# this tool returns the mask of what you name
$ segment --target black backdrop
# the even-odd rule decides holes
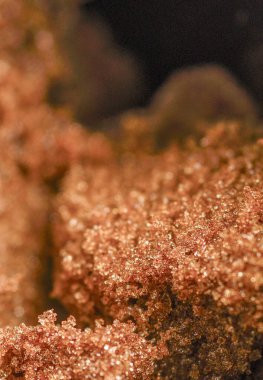
[[[91,14],[95,12],[104,18],[111,27],[114,35],[119,44],[133,52],[143,63],[146,80],[150,95],[173,69],[197,63],[216,62],[228,67],[259,100],[263,102],[263,0],[142,0],[95,0],[83,5],[83,11]]]

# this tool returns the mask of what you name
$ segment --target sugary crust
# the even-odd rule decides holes
[[[263,152],[260,143],[246,142],[239,125],[222,123],[212,128],[200,143],[183,150],[175,146],[159,156],[139,158],[131,156],[127,157],[119,164],[113,163],[93,171],[91,167],[74,167],[65,182],[64,189],[58,200],[54,237],[57,244],[55,288],[54,292],[78,317],[81,322],[90,323],[94,317],[102,315],[107,321],[116,318],[123,320],[132,319],[141,333],[157,341],[172,341],[170,352],[173,359],[167,379],[182,371],[184,378],[199,379],[214,378],[209,376],[237,376],[249,369],[249,362],[258,359],[262,327],[262,214],[263,210],[262,179]],[[192,347],[197,340],[201,342],[198,351],[200,363],[191,362]],[[208,359],[219,354],[218,349],[226,360],[226,366],[221,364],[213,371],[214,359]],[[179,355],[176,345],[188,347],[180,364]],[[179,326],[185,326],[183,332],[178,332]],[[205,335],[210,336],[210,342],[205,341]]]
[[[50,310],[39,317],[40,324],[34,328],[23,325],[12,329],[8,328],[0,330],[0,373],[1,379],[14,379],[18,377],[27,380],[93,380],[149,380],[154,370],[153,359],[158,356],[156,350],[145,340],[137,335],[132,324],[122,324],[116,321],[113,325],[105,327],[98,323],[94,331],[88,330],[82,331],[76,328],[74,318],[71,317],[60,325],[55,325],[56,315]]]
[[[50,81],[64,73],[54,40],[45,17],[34,1],[2,0],[0,4],[0,144],[1,148],[0,175],[0,326],[16,325],[21,322],[34,323],[44,300],[41,278],[44,270],[43,253],[50,198],[45,190],[55,189],[62,176],[72,167],[64,183],[64,190],[59,196],[54,216],[55,264],[55,295],[76,315],[79,324],[95,324],[94,331],[76,329],[73,317],[57,327],[55,314],[49,311],[39,318],[40,325],[0,329],[0,377],[4,379],[68,380],[73,379],[135,380],[162,379],[220,380],[238,379],[243,375],[249,377],[252,366],[257,368],[262,352],[263,313],[262,296],[262,249],[263,197],[262,188],[263,164],[262,141],[254,142],[234,123],[216,125],[197,143],[189,142],[185,150],[176,145],[158,156],[147,156],[142,152],[155,151],[168,144],[168,140],[190,132],[197,136],[209,126],[208,122],[220,118],[252,121],[257,118],[257,111],[253,103],[227,73],[215,67],[198,68],[177,74],[160,93],[149,109],[139,115],[131,114],[121,119],[122,141],[117,143],[119,150],[130,152],[114,160],[109,143],[100,134],[90,134],[70,120],[65,112],[53,110],[46,102]],[[110,324],[105,327],[95,321],[100,316]]]

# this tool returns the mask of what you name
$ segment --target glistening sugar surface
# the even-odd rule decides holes
[[[13,328],[7,328],[0,330],[0,379],[22,378],[28,380],[46,379],[51,380],[81,380],[85,379],[110,380],[145,380],[149,379],[154,370],[153,359],[158,356],[156,350],[144,339],[136,334],[132,324],[124,324],[117,322],[110,326],[105,327],[98,322],[94,331],[87,329],[83,332],[75,327],[75,319],[71,317],[60,325],[56,325],[56,315],[50,310],[39,317],[40,324],[35,327],[27,327],[23,325]]]
[[[57,220],[55,224],[54,235],[58,247],[56,256],[57,270],[54,292],[78,318],[84,324],[101,315],[107,320],[116,319],[135,321],[139,332],[157,345],[168,345],[170,356],[159,363],[160,376],[167,378],[211,379],[233,377],[249,371],[250,363],[259,359],[262,345],[262,226],[263,196],[261,187],[262,179],[263,152],[261,143],[249,141],[247,136],[238,125],[231,123],[221,123],[212,128],[198,143],[182,150],[176,146],[158,156],[139,158],[128,155],[120,164],[112,163],[93,171],[89,166],[76,166],[65,181],[64,190],[57,201]]]
[[[256,119],[254,106],[244,93],[230,83],[232,79],[217,70],[199,70],[179,76],[183,90],[173,95],[173,81],[149,111],[141,120],[131,116],[127,133],[137,154],[120,156],[120,162],[112,161],[110,148],[103,136],[87,134],[64,114],[52,110],[45,102],[49,81],[61,74],[61,66],[52,35],[42,13],[29,1],[4,1],[0,5],[1,27],[0,58],[1,163],[0,167],[1,305],[0,325],[16,324],[22,321],[32,322],[43,299],[39,279],[43,266],[41,256],[48,204],[44,184],[55,182],[73,165],[57,204],[57,214],[54,232],[56,243],[56,279],[54,292],[77,318],[79,324],[95,324],[98,316],[113,324],[105,327],[97,324],[93,332],[75,329],[72,317],[60,326],[55,326],[55,316],[51,311],[40,317],[40,326],[5,328],[0,331],[0,377],[4,379],[105,379],[109,380],[144,379],[184,379],[198,380],[239,379],[244,376],[250,377],[249,371],[260,357],[262,344],[262,142],[256,143],[236,125],[229,123],[216,125],[197,143],[192,142],[184,149],[174,146],[158,156],[143,155],[144,141],[140,134],[142,125],[147,138],[152,135],[154,148],[163,128],[169,137],[175,135],[174,126],[186,124],[191,129],[195,123],[222,115],[221,102],[228,93],[235,92],[223,105],[227,118]],[[190,115],[188,104],[181,113],[169,113],[182,100],[181,93],[191,94],[198,89],[194,78],[209,86],[221,76],[225,79],[220,99],[209,96],[212,111],[207,110],[207,92],[190,121],[183,118]]]

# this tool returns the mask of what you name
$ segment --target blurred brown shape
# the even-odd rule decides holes
[[[44,189],[34,183],[23,177],[5,149],[5,146],[1,144],[0,179],[0,253],[0,326],[14,326],[22,322],[32,323],[36,323],[36,317],[43,309],[46,298],[43,291],[45,261],[44,252],[46,248],[46,229],[48,205],[48,198]]]
[[[258,117],[258,113],[256,105],[250,97],[231,74],[227,70],[215,65],[204,65],[180,70],[172,75],[155,95],[149,107],[140,110],[129,111],[114,122],[121,128],[116,132],[121,134],[123,139],[120,145],[124,150],[133,150],[140,149],[148,151],[153,151],[167,145],[174,139],[183,141],[188,137],[196,137],[201,136],[211,123],[223,120],[236,120],[241,121],[245,124],[249,122],[252,127],[256,122]]]
[[[116,113],[134,104],[139,101],[144,91],[142,71],[140,65],[131,54],[119,47],[114,40],[109,27],[100,19],[92,14],[85,18],[81,13],[76,2],[56,0],[47,2],[50,16],[50,20],[56,33],[57,41],[61,49],[64,58],[68,65],[69,76],[62,86],[62,99],[73,109],[78,120],[86,124],[95,123],[105,117]]]
[[[57,183],[73,162],[89,159],[95,164],[111,155],[111,149],[105,138],[98,134],[92,135],[71,120],[66,110],[53,110],[46,102],[47,93],[51,82],[64,74],[59,53],[45,14],[39,3],[26,0],[20,2],[3,0],[0,4],[0,30],[4,37],[0,44],[0,146],[1,170],[0,183],[2,203],[0,230],[0,238],[2,246],[0,259],[1,285],[1,302],[0,325],[14,325],[21,322],[34,323],[39,312],[43,310],[47,297],[44,293],[44,275],[46,275],[47,253],[49,249],[48,222],[52,193],[56,188]]]

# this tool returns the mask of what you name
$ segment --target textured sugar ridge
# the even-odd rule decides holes
[[[94,331],[87,329],[83,331],[76,328],[74,318],[70,317],[60,325],[56,325],[56,316],[51,310],[39,317],[40,324],[34,328],[23,325],[13,328],[7,328],[0,330],[0,373],[1,379],[9,379],[22,378],[28,380],[46,379],[51,380],[80,380],[84,379],[111,380],[149,380],[154,369],[153,358],[158,356],[156,350],[142,338],[137,335],[132,324],[123,324],[116,322],[111,326],[105,327],[98,322]]]
[[[190,130],[195,123],[197,135],[208,127],[207,121],[221,117],[251,120],[256,118],[256,110],[251,101],[226,73],[212,67],[178,74],[143,116],[124,119],[124,136],[120,150],[137,151],[137,157],[130,154],[122,156],[119,162],[113,160],[110,146],[102,135],[87,133],[71,120],[67,111],[54,111],[46,102],[49,84],[64,72],[55,42],[44,14],[33,0],[0,2],[0,127],[1,160],[0,169],[0,233],[1,239],[0,286],[0,325],[16,325],[23,321],[33,324],[44,299],[40,281],[44,268],[42,255],[50,198],[47,194],[73,165],[57,204],[54,229],[56,244],[56,277],[54,293],[76,316],[79,324],[94,324],[96,329],[82,331],[75,328],[75,322],[72,318],[56,327],[54,314],[50,311],[39,318],[40,325],[33,327],[20,326],[0,330],[0,377],[4,379],[24,378],[29,379],[182,379],[201,380],[260,379],[260,359],[262,351],[262,226],[263,218],[262,171],[262,140],[255,144],[234,124],[218,124],[198,143],[189,142],[185,151],[175,145],[159,156],[150,157],[138,152],[158,148],[159,140],[175,135],[174,129]],[[196,101],[195,90],[202,81],[204,90],[221,82],[220,97],[201,98],[192,113],[183,98],[190,91]],[[111,323],[106,327],[94,321],[99,317]],[[175,84],[180,90],[173,94]]]
[[[57,218],[54,229],[54,238],[57,244],[55,288],[54,292],[77,317],[81,323],[90,323],[99,315],[107,319],[134,320],[139,331],[158,345],[166,344],[169,348],[171,359],[160,361],[160,372],[163,378],[215,379],[236,378],[245,372],[249,373],[250,363],[259,359],[262,346],[262,235],[262,144],[249,142],[237,124],[219,124],[210,130],[200,143],[182,151],[176,146],[159,156],[145,157],[142,161],[130,155],[119,164],[113,163],[101,168],[94,173],[91,167],[76,166],[65,181],[64,190],[57,201]]]

